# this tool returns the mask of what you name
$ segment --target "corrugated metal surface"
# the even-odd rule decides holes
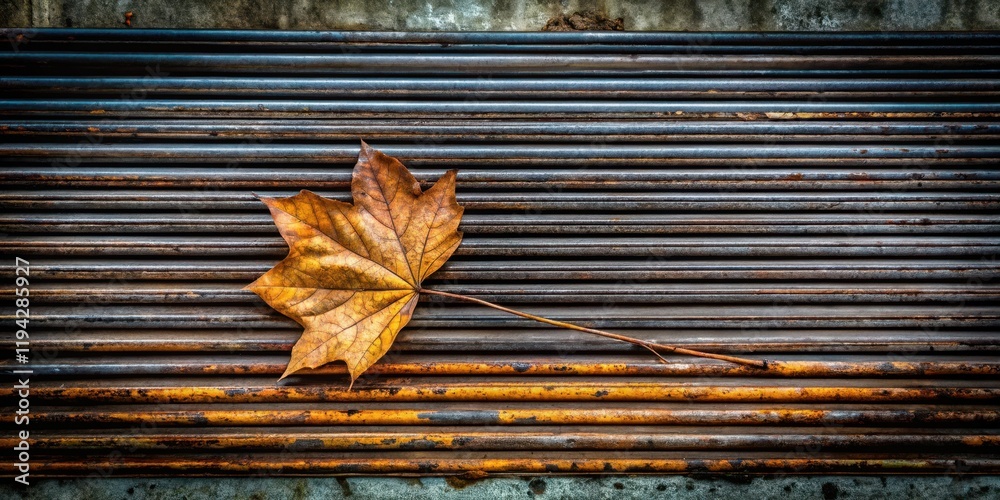
[[[0,62],[2,252],[31,262],[31,424],[33,473],[41,475],[397,473],[806,472],[1000,472],[1000,262],[1000,34],[310,33],[141,30],[8,30]],[[332,366],[276,384],[300,328],[240,288],[279,260],[287,249],[252,192],[279,197],[305,188],[344,200],[359,137],[405,161],[423,182],[457,166],[466,241],[428,286],[674,346],[780,361],[767,371],[676,355],[663,365],[637,347],[541,325],[464,303],[426,300],[389,354],[348,390],[344,367]],[[0,444],[13,447],[15,427],[5,418]],[[9,286],[0,292],[8,313],[15,297]],[[21,367],[7,357],[0,363],[8,373]]]

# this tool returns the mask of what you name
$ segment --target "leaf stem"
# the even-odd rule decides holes
[[[442,296],[474,303],[543,323],[555,326],[597,335],[640,346],[652,351],[661,361],[665,361],[658,351],[664,351],[700,357],[720,360],[742,365],[763,369],[768,369],[768,362],[764,360],[756,360],[705,352],[650,342],[626,336],[600,330],[585,327],[570,323],[550,319],[525,312],[512,309],[483,300],[463,295],[424,288],[420,288],[418,292]]]

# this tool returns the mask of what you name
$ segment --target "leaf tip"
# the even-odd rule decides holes
[[[374,149],[367,143],[362,139],[360,142],[361,148],[359,156],[370,157],[375,153]]]
[[[294,367],[290,364],[286,369],[284,373],[280,376],[278,380],[279,382],[284,379],[288,377],[302,368],[300,367]]]
[[[272,208],[275,198],[260,195],[252,191],[252,195],[258,200],[264,204],[269,208]]]

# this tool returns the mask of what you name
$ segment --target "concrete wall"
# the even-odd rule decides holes
[[[502,500],[564,499],[581,500],[667,499],[688,500],[781,500],[804,499],[829,500],[980,500],[997,499],[999,485],[996,477],[978,476],[957,477],[935,476],[815,476],[696,478],[677,476],[647,476],[555,477],[516,477],[487,479],[469,482],[453,478],[426,477],[422,478],[261,478],[103,479],[48,480],[34,481],[27,489],[8,480],[0,484],[0,498],[10,499],[139,500],[171,500],[185,498],[191,500],[267,499],[330,500],[342,499],[461,500],[497,499]]]
[[[1000,0],[624,0],[620,1],[530,0],[0,0],[0,26],[29,27],[123,27],[123,13],[132,10],[134,27],[392,30],[539,30],[551,16],[588,9],[602,11],[615,18],[624,18],[626,30],[742,30],[765,31],[796,30],[971,30],[1000,29]]]

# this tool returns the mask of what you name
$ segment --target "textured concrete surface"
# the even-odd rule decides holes
[[[32,25],[31,12],[31,0],[0,0],[0,26],[28,27]]]
[[[92,479],[39,481],[28,488],[15,488],[9,483],[0,486],[0,498],[11,499],[142,500],[209,499],[213,500],[244,499],[254,500],[277,499],[311,500],[383,498],[413,500],[456,499],[608,499],[653,498],[739,500],[789,499],[794,498],[832,500],[953,499],[982,500],[999,498],[1000,486],[999,478],[977,476],[961,478],[942,476],[847,476],[825,477],[792,476],[769,478],[689,478],[681,476],[611,476],[596,478],[574,477],[497,478],[471,482],[442,478],[273,478],[225,479],[197,478],[180,481],[136,479]]]
[[[540,30],[552,16],[584,10],[602,11],[612,18],[624,17],[626,30],[767,30],[963,30],[1000,29],[1000,0],[630,0],[608,1],[552,0],[108,0],[0,0],[0,26],[123,27],[123,12],[134,12],[133,27],[303,29],[428,30]]]

